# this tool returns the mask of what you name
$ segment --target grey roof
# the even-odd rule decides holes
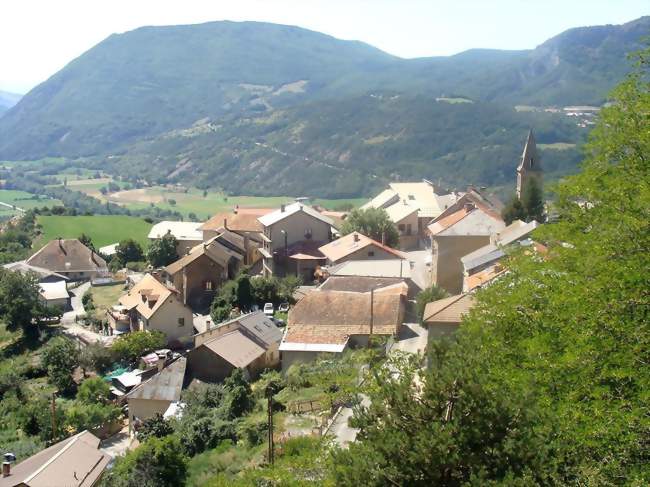
[[[262,342],[267,347],[273,344],[281,342],[283,331],[277,327],[274,322],[261,311],[257,311],[252,313],[241,316],[235,319],[220,325],[221,326],[229,323],[238,322],[243,329],[255,338]]]
[[[350,260],[334,266],[329,267],[328,271],[331,276],[354,276],[377,277],[397,277],[407,279],[411,278],[411,267],[409,262],[402,259],[378,260]]]
[[[462,257],[461,260],[466,271],[483,265],[502,258],[505,254],[501,247],[509,245],[526,237],[541,224],[536,221],[526,223],[519,220],[516,220],[496,235],[495,241],[480,248]]]
[[[258,344],[239,329],[236,329],[204,343],[203,346],[231,364],[235,367],[240,368],[246,367],[265,353],[265,349]]]
[[[297,202],[285,206],[282,208],[258,218],[258,220],[263,226],[268,227],[298,212],[302,212],[331,226],[334,226],[333,221],[310,206]]]
[[[57,278],[60,280],[69,280],[68,277],[63,275],[41,267],[35,266],[28,264],[24,260],[6,264],[2,267],[15,272],[19,272],[23,274],[31,272],[35,273],[39,278],[39,280],[48,279],[46,278],[53,277]]]
[[[6,477],[0,477],[0,487],[13,487],[17,486],[36,487],[50,487],[56,485],[63,485],[71,487],[88,487],[96,484],[107,466],[111,458],[99,449],[100,440],[87,430],[59,442],[12,466],[10,475]]]
[[[181,357],[158,373],[132,390],[126,395],[130,399],[144,399],[170,401],[179,401],[185,374],[186,364],[186,357]]]
[[[477,209],[468,213],[465,217],[454,223],[445,229],[437,233],[436,236],[487,236],[492,235],[503,229],[506,225],[500,219],[493,217],[479,209]]]

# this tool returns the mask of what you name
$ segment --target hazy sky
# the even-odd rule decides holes
[[[509,49],[533,48],[548,38],[571,27],[625,22],[650,13],[650,0],[334,0],[3,0],[0,10],[0,89],[22,93],[46,79],[70,61],[112,33],[130,30],[140,26],[197,23],[216,20],[255,20],[296,25],[329,34],[339,38],[362,40],[390,53],[404,57],[414,57],[452,54],[474,47]]]

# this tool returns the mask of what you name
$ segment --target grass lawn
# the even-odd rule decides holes
[[[36,207],[41,208],[45,206],[49,207],[62,205],[60,200],[48,198],[49,197],[35,195],[27,192],[16,190],[0,190],[0,202],[15,206],[24,209],[30,209]],[[0,215],[12,215],[18,212],[17,211],[4,205],[0,205]]]
[[[117,303],[118,298],[124,293],[124,284],[113,284],[115,285],[99,286],[91,287],[91,292],[95,309],[95,317],[99,319],[105,319],[106,310]]]
[[[91,237],[96,247],[106,246],[127,238],[132,238],[139,242],[144,248],[148,245],[147,235],[152,225],[137,217],[118,215],[98,215],[96,216],[39,216],[37,221],[42,226],[42,234],[34,243],[34,249],[37,250],[51,240],[59,237],[64,238],[78,238],[83,232]]]
[[[576,147],[576,144],[572,143],[556,142],[557,143],[545,144],[537,144],[537,147],[541,149],[558,150],[567,150]]]

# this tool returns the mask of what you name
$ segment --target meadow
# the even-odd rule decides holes
[[[140,243],[145,248],[148,244],[147,236],[152,225],[141,218],[121,215],[99,215],[95,216],[39,216],[37,222],[41,227],[41,233],[32,246],[37,250],[50,240],[58,238],[77,238],[83,233],[90,236],[97,248],[115,243],[128,238],[132,238]]]
[[[50,207],[52,206],[61,205],[61,201],[43,196],[34,195],[34,194],[22,191],[14,190],[6,190],[2,189],[0,192],[0,203],[5,203],[0,206],[0,218],[3,216],[12,216],[18,212],[18,210],[5,205],[13,206],[27,210],[36,207],[40,208],[46,206]]]

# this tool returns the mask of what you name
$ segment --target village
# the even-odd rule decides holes
[[[162,221],[151,227],[149,241],[172,247],[176,258],[165,265],[140,272],[124,268],[111,272],[107,263],[120,243],[94,250],[77,239],[54,239],[25,260],[4,265],[7,270],[37,276],[43,302],[63,310],[60,321],[62,334],[75,340],[79,347],[111,347],[126,336],[144,333],[162,337],[159,348],[150,348],[105,375],[113,403],[121,408],[124,415],[93,431],[80,432],[15,465],[8,459],[3,467],[12,473],[4,478],[34,475],[47,476],[52,471],[84,471],[88,478],[98,478],[115,457],[137,447],[139,431],[147,421],[183,417],[185,390],[197,384],[222,384],[235,374],[253,384],[273,371],[287,377],[310,364],[349,359],[357,351],[373,350],[381,355],[405,353],[419,355],[425,368],[428,342],[452,339],[464,317],[473,308],[473,294],[508,272],[506,260],[510,251],[522,248],[528,253],[545,253],[545,247],[532,239],[531,234],[542,222],[503,219],[503,204],[480,188],[470,187],[463,191],[445,191],[429,181],[392,183],[360,208],[349,213],[312,206],[306,197],[276,208],[233,208],[202,222]],[[280,433],[274,433],[271,413],[268,456],[290,435],[327,435],[342,447],[355,439],[356,429],[348,425],[354,403],[363,399],[355,388],[362,375],[367,357],[356,355],[346,396],[327,402],[318,393],[286,404],[293,417],[286,419]],[[542,172],[531,130],[516,170],[516,192],[519,199],[532,179],[541,183]],[[370,236],[351,224],[352,215],[375,211],[388,218],[391,228]],[[88,319],[93,294],[109,286],[121,291],[115,302],[108,303],[93,327]],[[234,296],[222,297],[225,288],[233,290]],[[15,485],[1,478],[0,485]]]

